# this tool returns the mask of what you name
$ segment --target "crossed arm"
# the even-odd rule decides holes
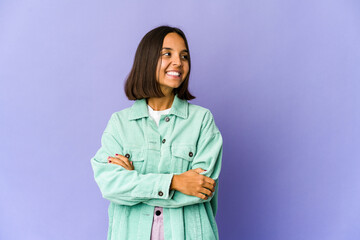
[[[179,191],[187,195],[194,196],[198,197],[202,199],[207,200],[212,194],[215,190],[215,184],[216,186],[215,180],[200,174],[202,172],[207,171],[200,168],[195,168],[197,169],[192,169],[181,174],[177,175],[173,175],[169,190],[174,190]],[[124,156],[119,154],[115,154],[115,157],[108,157],[108,163],[118,165],[129,171],[135,170],[132,161],[128,161],[130,160]]]
[[[213,197],[217,188],[216,184],[220,173],[222,153],[222,138],[220,132],[215,132],[200,139],[197,147],[198,153],[192,162],[191,170],[178,175],[154,173],[142,174],[138,173],[129,160],[125,156],[115,154],[123,151],[121,146],[111,132],[111,128],[107,128],[102,137],[102,146],[91,160],[95,179],[102,193],[103,197],[118,204],[131,206],[141,202],[153,206],[158,206],[172,208],[210,201]]]

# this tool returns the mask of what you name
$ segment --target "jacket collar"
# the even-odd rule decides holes
[[[127,119],[131,120],[138,119],[144,117],[149,117],[147,103],[145,98],[141,99],[136,100],[130,109],[129,118]],[[183,100],[179,98],[178,97],[176,93],[169,113],[169,115],[175,114],[174,115],[187,119],[188,115],[188,104],[187,100]]]

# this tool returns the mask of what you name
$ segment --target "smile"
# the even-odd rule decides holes
[[[175,77],[180,77],[181,75],[181,73],[179,72],[174,71],[170,71],[166,73],[167,75]]]

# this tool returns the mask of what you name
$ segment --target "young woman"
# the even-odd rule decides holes
[[[218,179],[221,167],[222,151],[222,137],[209,110],[187,102],[195,97],[188,92],[188,87],[191,65],[189,48],[185,35],[180,29],[167,26],[160,26],[147,33],[140,42],[136,52],[133,66],[125,84],[125,92],[129,100],[135,100],[134,104],[130,107],[112,114],[101,139],[102,146],[91,160],[94,176],[104,198],[111,200],[108,211],[109,217],[108,239],[116,240],[121,239],[153,239],[218,239],[218,232],[216,223]]]

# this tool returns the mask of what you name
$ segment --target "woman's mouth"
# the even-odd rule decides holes
[[[170,72],[166,72],[166,75],[172,78],[179,79],[181,75],[181,73],[176,71],[168,71]]]

